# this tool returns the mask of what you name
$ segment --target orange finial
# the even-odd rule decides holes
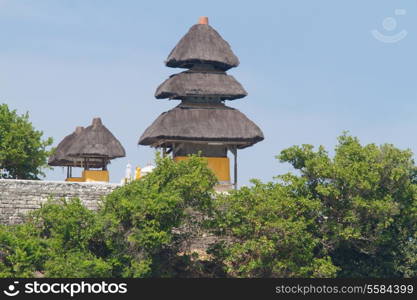
[[[208,25],[208,17],[204,16],[203,16],[199,18],[199,23],[197,24],[201,24]]]

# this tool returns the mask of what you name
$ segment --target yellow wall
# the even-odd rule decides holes
[[[106,169],[105,171],[101,170],[85,170],[82,172],[82,176],[84,180],[84,182],[109,182],[109,173]]]
[[[208,166],[216,175],[219,181],[223,181],[230,182],[230,165],[229,158],[225,157],[204,157],[205,160],[207,160]],[[189,157],[183,156],[176,156],[178,157],[174,157],[174,161],[179,161],[187,159]]]
[[[136,167],[135,172],[135,180],[137,180],[141,178],[141,169],[140,167]]]

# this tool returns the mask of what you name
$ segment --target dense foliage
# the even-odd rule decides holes
[[[199,228],[201,221],[195,216],[211,209],[212,189],[216,181],[215,177],[200,158],[195,157],[177,164],[170,159],[157,159],[157,168],[139,181],[135,181],[116,190],[106,198],[98,212],[88,211],[78,199],[64,200],[51,200],[29,216],[24,224],[0,228],[0,277],[25,277],[36,276],[59,277],[148,277],[199,276],[201,265],[193,260],[185,245],[187,240],[199,231],[179,230],[177,228]]]
[[[289,162],[300,172],[301,176],[290,175],[281,177],[283,184],[292,186],[299,197],[304,197],[321,203],[320,216],[315,220],[320,226],[314,235],[322,239],[322,250],[330,255],[334,264],[340,268],[338,276],[349,277],[384,277],[417,276],[415,259],[416,253],[417,211],[417,169],[412,158],[412,152],[408,150],[402,151],[387,143],[379,147],[373,144],[362,146],[356,138],[344,135],[339,138],[339,143],[335,150],[335,155],[332,160],[321,146],[316,152],[311,145],[296,146],[283,151],[279,157],[282,162]]]
[[[244,187],[228,195],[219,195],[215,201],[217,210],[215,219],[211,227],[215,230],[217,235],[231,241],[218,243],[212,246],[211,252],[219,263],[223,264],[229,276],[234,277],[334,277],[337,269],[326,254],[319,251],[321,243],[321,238],[315,235],[319,228],[317,221],[321,211],[321,205],[318,200],[298,195],[291,186],[270,183],[264,184],[253,180],[254,186],[250,188]]]
[[[332,157],[320,146],[316,151],[312,145],[295,146],[281,152],[277,159],[293,166],[296,172],[277,176],[273,182],[263,183],[254,179],[251,186],[224,194],[214,193],[215,177],[201,158],[195,157],[176,163],[168,158],[157,158],[157,166],[153,173],[117,189],[105,198],[97,212],[89,211],[77,199],[67,200],[52,199],[41,208],[32,213],[22,225],[0,227],[0,277],[27,277],[36,276],[59,277],[417,277],[417,174],[410,150],[402,151],[391,145],[361,145],[356,138],[342,135]],[[212,242],[206,253],[195,253],[194,242],[205,235]]]
[[[52,144],[52,138],[48,138],[42,141],[42,132],[34,129],[33,125],[29,121],[29,114],[20,115],[14,110],[10,110],[6,104],[0,104],[0,169],[2,172],[0,178],[36,179],[43,175],[42,168],[47,166],[47,159],[51,152],[45,149]]]
[[[212,195],[212,189],[216,182],[215,177],[200,158],[195,157],[183,162],[176,163],[169,159],[157,159],[157,168],[142,180],[136,181],[117,190],[108,196],[100,212],[103,220],[103,227],[107,235],[107,245],[117,263],[114,275],[132,277],[168,277],[180,275],[182,266],[191,264],[189,255],[180,255],[183,250],[185,240],[190,239],[198,232],[193,230],[187,232],[173,229],[201,227],[196,214],[210,210]]]

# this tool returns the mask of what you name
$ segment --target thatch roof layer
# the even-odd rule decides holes
[[[192,26],[188,32],[178,43],[169,55],[166,61],[166,66],[171,67],[188,68],[192,68],[195,64],[199,64],[203,63],[212,65],[219,69],[224,71],[239,65],[239,61],[232,51],[229,44],[221,37],[217,31],[207,24],[197,24]]]
[[[80,134],[84,129],[83,127],[77,127],[75,131],[69,135],[66,136],[57,146],[53,155],[50,156],[48,160],[48,165],[53,166],[72,166],[74,162],[75,159],[66,155],[67,150],[68,150],[71,145],[72,141],[76,138],[76,136]]]
[[[85,129],[79,125],[74,132],[64,138],[57,146],[53,155],[50,156],[48,160],[48,165],[53,166],[61,166],[65,167],[66,166],[79,167],[83,166],[83,159],[68,156],[67,153],[73,142],[77,137]],[[93,161],[89,161],[89,165],[93,167],[99,167],[103,164],[102,161],[97,161],[91,160]]]
[[[92,125],[88,126],[73,142],[71,147],[68,150],[67,155],[74,157],[91,157],[106,158],[111,159],[125,156],[125,150],[121,144],[114,136],[102,123],[100,118],[94,118]]]
[[[247,93],[239,82],[232,76],[228,75],[224,72],[185,71],[181,73],[173,75],[159,86],[156,91],[155,96],[158,99],[168,98],[173,99],[183,99],[187,97],[209,97],[218,98],[221,100],[232,100],[245,97]]]
[[[196,104],[183,102],[173,109],[163,113],[147,128],[140,138],[139,145],[154,145],[159,142],[165,140],[219,142],[223,142],[231,144],[237,144],[239,148],[244,148],[252,145],[264,139],[263,134],[259,127],[238,110],[221,104]]]

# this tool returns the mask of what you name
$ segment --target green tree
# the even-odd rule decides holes
[[[157,166],[152,173],[139,180],[119,188],[105,198],[98,211],[90,211],[78,200],[51,199],[40,208],[29,215],[23,224],[0,227],[0,277],[31,277],[35,276],[60,277],[164,277],[181,276],[185,277],[202,276],[206,268],[199,262],[196,255],[188,251],[187,243],[197,234],[203,220],[200,216],[208,214],[211,209],[213,187],[217,180],[204,161],[196,156],[178,163],[168,158],[157,158]]]
[[[113,254],[112,260],[117,262],[114,271],[117,276],[130,277],[162,277],[187,276],[186,272],[192,273],[191,253],[184,252],[184,245],[198,233],[202,220],[198,215],[205,215],[211,210],[213,187],[217,181],[213,173],[208,169],[206,164],[200,157],[192,157],[176,164],[171,158],[157,158],[157,166],[154,171],[140,180],[124,186],[114,192],[107,197],[100,214],[104,224],[104,230],[107,234],[107,245]]]
[[[51,152],[46,149],[52,144],[52,137],[42,141],[42,132],[34,129],[33,125],[29,121],[29,117],[28,113],[19,116],[15,110],[9,110],[7,104],[0,104],[0,169],[4,169],[0,176],[4,178],[35,179],[39,179],[39,176],[44,176],[42,169],[47,166],[47,159]]]
[[[399,271],[397,272],[403,276],[401,277],[410,278],[417,278],[417,231],[414,236],[400,245],[401,246],[397,247],[401,249],[394,259],[396,264],[394,267]]]
[[[39,237],[37,229],[30,224],[24,224],[26,225],[10,226],[0,226],[0,278],[22,277],[22,278],[34,276],[37,270],[42,270],[48,254],[46,250],[48,245],[41,239]]]
[[[290,163],[297,172],[277,176],[274,182],[263,183],[253,179],[253,185],[225,194],[215,194],[212,187],[218,182],[202,158],[196,157],[177,163],[168,158],[157,158],[157,167],[151,174],[115,190],[104,199],[98,211],[90,211],[78,200],[51,200],[29,216],[24,224],[13,226],[0,226],[0,277],[28,277],[40,275],[50,277],[336,277],[415,277],[417,273],[417,170],[410,150],[400,150],[391,145],[361,145],[357,139],[343,134],[332,158],[321,146],[316,151],[312,145],[295,146],[282,151],[278,157],[281,162]],[[216,241],[209,247],[209,261],[193,253],[193,242],[204,234],[213,233]]]
[[[319,201],[298,194],[294,187],[275,183],[265,184],[253,179],[253,187],[244,187],[227,195],[218,195],[215,200],[217,211],[211,227],[222,241],[213,245],[210,251],[215,261],[224,266],[229,277],[334,277],[337,269],[332,263],[329,257],[320,252],[320,239],[315,233],[318,227],[316,222],[321,210],[321,205]]]
[[[320,213],[314,220],[320,226],[313,235],[321,239],[322,251],[329,254],[334,264],[340,268],[338,276],[345,277],[399,277],[406,276],[405,272],[412,272],[415,262],[410,257],[416,256],[415,237],[417,230],[417,202],[416,167],[412,158],[412,152],[408,150],[400,150],[389,144],[378,146],[371,144],[362,146],[356,138],[346,135],[339,137],[339,143],[336,148],[334,158],[330,158],[322,146],[316,152],[311,145],[295,146],[285,150],[278,156],[281,162],[289,162],[300,174],[281,177],[283,184],[292,186],[298,197],[304,197],[321,204]],[[404,250],[405,245],[409,251]]]
[[[90,211],[77,199],[66,200],[62,199],[58,200],[51,199],[46,203],[27,217],[25,223],[13,226],[4,226],[0,228],[0,277],[32,277],[36,276],[57,277],[108,277],[111,272],[111,265],[106,259],[106,250],[103,232],[96,212]]]

